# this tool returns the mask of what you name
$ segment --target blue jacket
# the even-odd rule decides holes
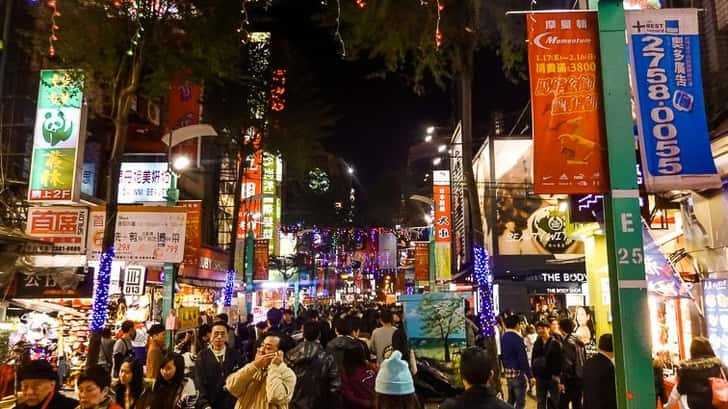
[[[511,330],[507,330],[501,337],[501,356],[504,368],[515,369],[522,371],[529,379],[533,377],[528,361],[524,340],[522,336]]]

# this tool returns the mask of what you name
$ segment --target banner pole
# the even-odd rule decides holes
[[[598,9],[600,47],[604,113],[606,127],[610,192],[604,195],[605,221],[615,356],[617,403],[619,409],[642,409],[655,407],[656,399],[650,349],[649,314],[647,304],[647,283],[645,277],[643,244],[636,170],[635,145],[629,91],[628,66],[625,39],[625,14],[622,0],[590,0],[590,6]]]

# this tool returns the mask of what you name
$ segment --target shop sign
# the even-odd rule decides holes
[[[93,274],[88,273],[84,267],[73,269],[71,273],[59,273],[43,275],[20,272],[16,275],[13,286],[8,293],[13,298],[29,299],[54,298],[89,298],[92,296],[93,282]]]
[[[415,264],[414,268],[416,281],[429,281],[430,277],[429,266],[429,242],[414,242],[415,250]]]
[[[708,329],[708,338],[714,350],[724,363],[728,358],[728,327],[728,280],[724,279],[710,279],[703,282],[703,291],[704,297],[705,313]]]
[[[200,255],[199,253],[201,244],[201,218],[202,202],[199,200],[189,200],[187,201],[179,201],[177,205],[186,209],[187,215],[185,233],[184,258],[184,265],[193,267],[199,265],[200,261]]]
[[[32,158],[28,192],[28,200],[32,202],[50,202],[63,203],[78,202],[80,194],[80,173],[83,154],[83,142],[85,135],[85,110],[83,105],[84,83],[81,72],[72,70],[41,70],[33,142]]]
[[[280,224],[280,203],[279,184],[283,165],[279,156],[264,152],[262,156],[262,192],[263,196],[261,209],[262,225],[262,238],[269,239],[270,253],[277,254],[278,242],[277,231]]]
[[[580,273],[554,272],[552,273],[541,273],[540,276],[541,281],[545,282],[560,283],[583,283],[587,282],[587,277],[586,273]]]
[[[450,243],[451,229],[452,225],[451,218],[450,176],[449,171],[433,171],[433,198],[435,207],[434,212],[435,242]]]
[[[195,307],[180,307],[177,314],[179,319],[179,330],[192,329],[197,328],[198,324],[199,316],[199,308]]]
[[[51,254],[83,254],[86,250],[86,239],[88,216],[88,209],[79,207],[30,207],[28,211],[26,233],[42,240],[53,243]]]
[[[145,290],[146,278],[146,268],[143,266],[127,266],[124,270],[123,287],[123,295],[143,295]]]
[[[638,139],[641,153],[645,180],[648,192],[661,192],[673,190],[702,190],[721,187],[721,180],[712,157],[703,93],[700,51],[698,9],[666,9],[656,10],[630,11],[626,13],[632,85],[637,114]]]
[[[185,73],[179,73],[173,81],[167,101],[168,109],[167,131],[171,132],[177,129],[192,125],[199,124],[202,111],[201,98],[202,100],[203,87],[190,81]],[[190,161],[196,165],[199,163],[199,150],[200,138],[193,138],[177,145],[172,148],[172,164],[177,156],[186,156]]]
[[[186,217],[186,209],[181,207],[158,207],[120,206],[117,214],[115,243],[116,259],[121,260],[149,264],[174,263],[181,263],[183,259],[185,239]],[[100,207],[92,209],[90,217],[88,254],[89,258],[96,260],[100,257],[105,221],[105,209]]]
[[[256,239],[254,242],[253,273],[253,280],[258,281],[268,281],[269,265],[269,243],[267,239]]]
[[[260,219],[261,205],[260,196],[262,193],[262,169],[263,153],[261,149],[245,158],[244,169],[240,182],[242,186],[238,228],[237,229],[237,237],[240,241],[246,237],[248,230],[252,228],[254,233],[258,238],[262,233]]]
[[[550,194],[603,193],[608,189],[606,160],[606,137],[603,115],[599,53],[599,31],[596,13],[585,11],[581,12],[550,12],[529,14],[527,20],[529,65],[531,93],[534,148],[534,191],[539,194]]]
[[[118,190],[118,202],[125,204],[152,202],[165,202],[171,181],[171,174],[168,169],[169,165],[165,162],[123,162],[121,165]]]

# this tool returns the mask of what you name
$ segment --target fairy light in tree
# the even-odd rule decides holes
[[[247,11],[246,4],[248,0],[241,0],[241,22],[239,27],[237,30],[238,34],[239,32],[241,44],[246,44],[249,39],[249,33],[247,29],[250,23]]]
[[[493,298],[492,294],[493,288],[493,275],[490,269],[489,262],[489,258],[486,250],[481,246],[476,246],[473,248],[474,258],[474,271],[478,297],[480,305],[480,310],[479,321],[481,325],[482,334],[487,337],[491,336],[495,336],[495,310],[493,304]]]
[[[286,75],[286,69],[275,69],[272,73],[272,81],[271,100],[271,110],[278,112],[285,110]]]
[[[341,56],[346,58],[346,47],[342,36],[340,32],[341,14],[341,7],[340,0],[336,0],[337,6],[337,14],[336,21],[335,38],[339,41],[341,48]]]
[[[358,7],[363,9],[364,8],[368,5],[367,4],[364,0],[355,0],[355,2]]]
[[[49,46],[48,53],[51,57],[55,56],[55,49],[54,44],[58,39],[56,32],[59,28],[56,22],[56,17],[60,17],[61,13],[58,11],[58,7],[57,0],[48,0],[47,5],[49,7],[52,9],[51,16],[51,32],[49,38]]]
[[[437,18],[435,34],[435,43],[437,48],[441,47],[443,41],[443,37],[442,33],[440,29],[441,18],[441,14],[444,9],[444,4],[442,4],[440,0],[437,0],[436,6],[437,10]]]
[[[103,252],[100,257],[99,268],[94,289],[94,295],[89,328],[92,332],[101,331],[104,327],[106,322],[109,299],[109,294],[108,292],[111,279],[112,262],[115,255],[114,248],[110,247],[107,252]]]

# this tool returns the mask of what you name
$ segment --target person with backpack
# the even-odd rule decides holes
[[[136,336],[135,325],[133,321],[127,320],[122,323],[121,328],[122,336],[118,338],[113,347],[113,365],[112,378],[118,378],[119,370],[123,361],[130,356],[134,357],[134,351],[132,343]]]
[[[586,359],[586,351],[585,344],[575,336],[574,331],[575,325],[571,319],[563,319],[558,323],[564,335],[562,346],[562,351],[560,383],[560,387],[561,395],[559,401],[559,409],[569,409],[569,404],[571,404],[571,409],[582,409],[583,369]]]

